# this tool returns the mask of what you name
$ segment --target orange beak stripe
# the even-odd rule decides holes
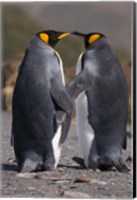
[[[58,38],[58,39],[62,39],[70,35],[70,33],[65,33],[61,34]]]

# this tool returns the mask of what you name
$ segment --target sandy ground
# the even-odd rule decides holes
[[[4,112],[2,114],[2,169],[1,178],[2,176],[1,193],[2,197],[34,197],[57,198],[107,198],[111,199],[120,198],[132,199],[133,193],[133,177],[132,162],[133,158],[132,153],[132,146],[133,138],[128,138],[128,146],[127,151],[123,153],[125,157],[129,156],[132,159],[127,164],[131,169],[129,173],[123,173],[119,172],[114,169],[110,171],[104,172],[97,170],[95,173],[91,170],[84,169],[72,160],[72,157],[77,156],[81,156],[76,136],[76,130],[75,121],[73,121],[70,129],[68,137],[63,147],[60,162],[57,168],[54,172],[42,172],[26,174],[19,174],[17,171],[17,167],[16,163],[13,149],[10,145],[11,123],[11,114]]]

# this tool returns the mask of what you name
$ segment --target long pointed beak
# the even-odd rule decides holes
[[[73,34],[80,37],[85,37],[85,34],[81,33],[77,31],[75,31],[71,33]]]
[[[58,38],[59,40],[64,38],[70,35],[72,33],[62,33]]]

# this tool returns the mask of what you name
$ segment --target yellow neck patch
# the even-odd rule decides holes
[[[49,35],[45,33],[42,33],[38,36],[40,36],[41,40],[47,44],[49,44]]]
[[[91,44],[100,38],[100,34],[93,34],[95,35],[91,35],[89,38],[88,43]]]

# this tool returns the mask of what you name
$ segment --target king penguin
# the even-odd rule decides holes
[[[28,47],[27,47],[24,58],[19,68],[19,72],[17,78],[13,95],[13,101],[12,108],[13,106],[12,134],[14,149],[17,162],[18,163],[19,171],[24,172],[28,172],[40,170],[51,170],[55,169],[58,163],[60,157],[61,147],[61,143],[60,143],[62,127],[61,122],[58,126],[58,121],[63,122],[63,119],[58,119],[56,115],[57,111],[62,111],[67,115],[65,116],[70,116],[72,108],[72,103],[71,99],[65,90],[63,68],[61,59],[58,53],[54,49],[54,47],[58,41],[70,35],[70,33],[59,32],[51,30],[42,31],[33,36]]]
[[[107,170],[114,166],[120,171],[127,169],[123,158],[122,149],[126,149],[126,129],[128,114],[128,94],[127,85],[124,74],[121,68],[121,66],[117,57],[110,45],[108,40],[106,36],[100,33],[95,33],[83,34],[78,32],[74,32],[75,35],[79,36],[84,38],[85,47],[85,51],[81,54],[78,60],[76,68],[76,76],[70,83],[70,89],[77,95],[81,89],[81,93],[76,100],[76,122],[77,134],[80,147],[84,160],[84,165],[86,168],[90,168],[94,170],[98,168],[102,170]],[[78,158],[73,158],[77,161],[78,161]]]

